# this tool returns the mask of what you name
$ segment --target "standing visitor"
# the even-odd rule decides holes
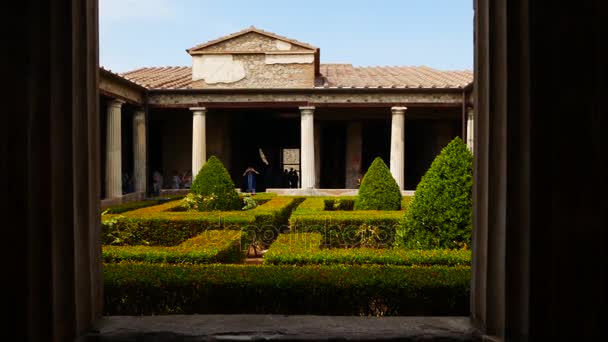
[[[186,171],[182,177],[183,187],[187,189],[191,188],[192,182],[192,176],[190,171]]]
[[[181,179],[176,169],[173,171],[172,182],[172,188],[175,189],[180,189]]]
[[[252,167],[248,167],[245,171],[243,175],[246,179],[246,184],[247,184],[246,188],[246,192],[250,193],[255,194],[256,188],[256,174],[259,175],[259,172],[257,171]]]
[[[163,184],[163,178],[161,173],[157,171],[154,171],[153,176],[153,191],[155,196],[160,196],[160,192],[162,188]]]

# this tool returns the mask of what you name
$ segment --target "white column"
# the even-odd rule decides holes
[[[473,152],[474,144],[474,110],[472,107],[468,107],[470,108],[467,108],[467,145],[471,152]]]
[[[301,167],[300,175],[301,183],[301,188],[305,189],[310,188],[314,188],[315,184],[315,159],[314,136],[314,111],[315,107],[300,107],[301,115],[301,151],[300,155]]]
[[[406,107],[392,107],[391,141],[390,160],[390,170],[400,189],[404,189],[404,170],[405,165],[404,161],[405,129],[405,115]]]
[[[194,107],[189,109],[193,112],[193,123],[192,146],[192,174],[194,179],[206,161],[206,107]]]
[[[105,184],[106,188],[106,198],[114,198],[122,196],[122,172],[121,137],[121,107],[124,102],[120,100],[110,100],[107,105],[107,119],[106,142],[106,180]]]
[[[134,112],[133,121],[133,145],[134,167],[134,172],[135,192],[145,192],[146,190],[147,179],[146,162],[146,134],[145,113],[142,109],[138,109]]]

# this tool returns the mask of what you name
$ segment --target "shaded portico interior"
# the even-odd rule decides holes
[[[286,107],[263,108],[209,108],[206,113],[206,156],[216,155],[224,164],[237,187],[244,189],[243,171],[250,165],[261,173],[257,178],[257,191],[264,191],[268,188],[287,188],[282,171],[294,167],[299,171],[299,165],[292,165],[283,158],[283,150],[287,149],[299,151],[301,143],[300,113],[298,108]],[[315,110],[314,127],[316,188],[331,189],[357,188],[357,181],[376,157],[381,157],[388,166],[390,159],[391,107],[342,108],[320,107]],[[413,190],[436,155],[456,136],[462,137],[461,113],[459,108],[439,108],[413,107],[407,109],[405,129],[405,190]],[[152,108],[149,113],[149,172],[160,171],[168,180],[175,171],[181,174],[192,169],[192,111],[184,108]],[[125,161],[123,168],[126,173],[133,164]],[[133,150],[127,143],[124,151]],[[125,127],[129,130],[129,120],[125,120]],[[130,142],[131,136],[126,134],[125,140]],[[165,187],[170,187],[170,182],[165,182]]]

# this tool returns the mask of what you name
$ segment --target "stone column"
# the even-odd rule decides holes
[[[133,119],[133,145],[134,167],[135,192],[145,192],[146,190],[147,179],[146,162],[146,135],[145,112],[141,109],[137,109],[134,114]]]
[[[314,111],[315,107],[300,107],[301,115],[301,150],[300,157],[301,169],[300,174],[301,184],[301,188],[306,189],[314,188],[315,184],[315,159],[314,136]]]
[[[404,190],[404,173],[405,167],[404,157],[405,150],[404,152],[405,124],[405,115],[406,107],[392,107],[391,141],[390,160],[390,170],[400,189]]]
[[[193,112],[193,123],[192,146],[192,174],[194,179],[206,161],[206,107],[194,107],[189,109]]]
[[[357,180],[361,172],[362,146],[362,124],[359,122],[350,122],[347,126],[346,148],[345,165],[345,187],[349,189],[357,189]]]
[[[121,138],[121,108],[124,101],[113,99],[108,102],[107,107],[107,119],[106,142],[106,198],[114,198],[122,196],[122,173]]]
[[[474,144],[474,110],[472,107],[468,107],[467,110],[467,145],[471,152],[473,152]]]

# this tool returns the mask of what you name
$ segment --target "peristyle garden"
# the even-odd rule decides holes
[[[217,158],[211,157],[197,175],[187,196],[146,200],[110,208],[102,213],[102,229],[105,315],[198,314],[222,314],[243,313],[343,315],[467,315],[469,310],[472,215],[472,155],[463,142],[457,137],[436,158],[418,185],[414,196],[403,196],[385,163],[377,157],[365,174],[356,197],[318,197],[278,196],[267,192],[254,195],[238,194],[228,173]],[[244,261],[252,251],[262,257],[261,263],[251,264]]]

